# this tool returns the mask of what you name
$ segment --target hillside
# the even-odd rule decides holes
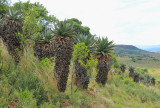
[[[115,50],[117,54],[117,55],[122,56],[131,56],[146,57],[160,57],[160,54],[146,51],[144,50],[142,50],[132,45],[117,45],[115,46]]]
[[[126,66],[128,67],[133,66],[135,67],[144,68],[148,69],[149,73],[149,74],[153,75],[156,79],[160,80],[160,64],[159,66],[160,62],[160,54],[158,53],[150,52],[142,50],[132,45],[116,45],[115,50],[118,56],[120,63],[128,65]]]
[[[54,71],[53,70],[54,63],[47,59],[40,61],[33,55],[33,49],[28,48],[17,67],[15,69],[14,61],[8,53],[4,46],[0,46],[1,57],[5,60],[3,66],[1,61],[0,64],[2,70],[0,74],[0,99],[1,105],[0,103],[0,108],[4,108],[14,105],[18,106],[22,106],[26,108],[37,108],[37,104],[39,108],[125,108],[123,107],[132,108],[158,108],[160,105],[160,91],[158,83],[154,86],[150,85],[148,86],[141,83],[135,83],[132,79],[128,77],[128,70],[125,74],[119,75],[115,73],[109,73],[107,84],[104,86],[96,83],[94,77],[90,81],[89,87],[86,91],[78,88],[73,84],[71,79],[73,70],[73,65],[71,65],[70,72],[67,84],[67,90],[63,93],[58,92],[55,81],[53,78]],[[13,108],[12,106],[8,108]],[[92,72],[95,73],[95,71]]]
[[[6,2],[0,4],[0,11],[3,15],[0,15],[0,90],[0,108],[160,108],[160,68],[158,69],[160,62],[160,57],[158,58],[159,54],[144,51],[130,45],[120,45],[115,48],[119,56],[113,51],[114,43],[113,41],[109,41],[108,37],[101,38],[101,36],[94,35],[90,32],[90,28],[86,26],[82,26],[82,22],[76,18],[62,20],[56,19],[60,16],[51,15],[43,5],[38,2],[36,3],[30,3],[30,1],[24,3],[20,1],[14,4],[8,4],[10,1],[3,0]],[[52,7],[57,6],[61,8],[56,2],[55,5],[53,3]],[[134,63],[134,67],[128,67]],[[127,65],[119,64],[123,62]],[[154,68],[154,70],[148,70],[148,68],[152,69]],[[70,6],[66,5],[67,9]],[[120,63],[118,58],[118,57],[120,58]],[[147,68],[143,68],[145,65]]]

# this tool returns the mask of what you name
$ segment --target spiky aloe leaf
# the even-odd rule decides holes
[[[55,27],[53,31],[53,35],[57,36],[66,37],[72,38],[74,34],[73,30],[74,31],[73,23],[70,23],[65,20],[63,21],[56,21],[58,22],[54,24],[54,28]]]
[[[73,42],[76,43],[83,43],[84,42],[86,46],[87,46],[90,51],[90,53],[94,53],[93,52],[95,49],[95,42],[96,44],[95,36],[93,35],[86,35],[82,34],[78,34],[73,38]]]
[[[42,37],[43,40],[47,42],[51,41],[49,40],[52,39],[54,36],[51,35],[52,33],[51,29],[50,29],[46,27],[45,27],[44,31],[41,33]]]
[[[19,21],[22,19],[21,15],[22,17],[22,13],[21,12],[16,10],[16,11],[12,9],[14,8],[10,7],[8,12],[5,14],[5,18],[9,19],[10,20],[15,20]]]
[[[108,72],[110,71],[110,68],[112,64],[112,59],[110,55],[112,54],[114,45],[113,42],[114,41],[108,41],[108,40],[107,36],[106,38],[101,38],[99,37],[96,43],[96,48],[95,53],[98,57],[97,56],[98,60],[98,64],[97,69],[98,69],[98,73],[96,77],[96,82],[101,83],[104,85],[106,84]]]
[[[96,43],[96,53],[95,51],[96,55],[109,55],[113,52],[113,48],[115,45],[114,46],[113,41],[108,41],[108,40],[107,36],[106,38],[101,38],[99,37]]]

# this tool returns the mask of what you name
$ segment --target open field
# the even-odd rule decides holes
[[[126,64],[128,66],[140,67],[153,68],[160,68],[160,60],[158,57],[157,59],[153,58],[141,58],[143,57],[140,58],[136,57],[132,58],[125,56],[123,57],[119,57],[120,62]]]
[[[146,68],[148,69],[148,73],[153,76],[159,81],[160,81],[160,60],[159,58],[155,58],[143,57],[140,58],[134,57],[134,59],[126,56],[122,57],[119,57],[120,64],[121,63],[125,64],[129,67],[130,66],[132,66],[140,68]]]

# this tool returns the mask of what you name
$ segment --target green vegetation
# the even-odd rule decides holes
[[[150,68],[146,68],[139,66],[132,65],[133,63],[138,65],[138,62],[149,58],[158,63],[159,61],[158,56],[150,56],[155,54],[146,55],[150,53],[144,52],[145,55],[138,53],[134,54],[120,55],[120,63],[115,53],[113,41],[109,41],[108,38],[96,38],[96,35],[91,35],[89,27],[82,26],[82,22],[74,18],[60,21],[53,16],[48,15],[48,11],[41,4],[26,2],[27,3],[18,2],[9,7],[6,0],[2,0],[0,6],[0,12],[2,13],[0,17],[0,34],[3,42],[0,46],[0,108],[17,108],[21,107],[28,108],[59,108],[63,107],[97,108],[97,107],[104,108],[111,108],[115,107],[120,108],[126,107],[135,108],[140,107],[144,108],[151,107],[160,107],[160,85],[158,77],[159,71],[155,70],[151,72]],[[125,59],[122,63],[122,57],[129,58],[129,62]],[[134,51],[139,49],[131,47]],[[54,27],[52,29],[52,23],[54,23]],[[131,55],[130,58],[125,56]],[[136,56],[140,54],[142,56]]]
[[[91,107],[95,108],[101,106],[102,108],[109,107],[128,107],[135,108],[140,107],[144,108],[151,107],[157,107],[160,105],[159,103],[160,93],[160,89],[152,86],[148,87],[142,84],[133,82],[133,80],[127,76],[128,74],[127,72],[122,75],[113,75],[108,81],[104,87],[98,84],[93,80],[90,81],[88,88],[88,90],[84,91],[80,89],[73,85],[72,92],[71,96],[71,79],[72,75],[70,73],[66,91],[63,93],[59,93],[57,90],[56,84],[52,76],[53,74],[53,67],[55,64],[50,60],[46,58],[39,62],[33,55],[33,50],[28,50],[25,54],[16,68],[15,69],[14,60],[8,54],[6,49],[1,46],[0,49],[3,50],[1,54],[1,58],[5,59],[0,76],[1,76],[0,84],[0,88],[1,92],[0,91],[1,108],[16,103],[16,106],[33,107],[40,106],[41,108],[46,107],[54,108],[62,106],[63,107]]]
[[[75,71],[76,72],[72,73],[76,75],[75,82],[77,86],[83,89],[87,89],[88,87],[89,82],[90,80],[89,78],[94,75],[92,75],[93,68],[97,66],[97,61],[96,59],[92,59],[94,58],[88,54],[90,54],[89,51],[88,47],[86,46],[84,42],[82,43],[78,43],[75,45],[74,46],[74,50],[72,54],[72,56],[74,63],[75,67]]]
[[[122,72],[125,73],[126,67],[126,65],[125,64],[121,64],[121,66],[120,67]]]
[[[72,56],[73,47],[73,43],[70,38],[72,38],[74,34],[74,30],[73,25],[72,23],[68,23],[65,19],[65,21],[58,21],[56,25],[55,23],[55,28],[53,32],[55,37],[54,39],[53,37],[53,43],[52,41],[53,45],[55,54],[55,62],[54,71],[54,75],[57,81],[57,86],[59,91],[64,92],[66,88],[68,78],[69,70],[70,61]]]
[[[96,47],[95,52],[98,60],[98,64],[97,69],[98,69],[98,73],[96,77],[96,82],[101,83],[103,85],[105,85],[107,80],[108,73],[110,70],[112,63],[112,57],[109,55],[112,55],[113,51],[113,46],[114,48],[113,41],[108,41],[108,38],[98,38],[97,42],[96,43]]]
[[[67,19],[67,22],[72,23],[74,26],[76,35],[77,34],[81,34],[81,33],[85,35],[91,35],[90,30],[90,28],[85,26],[82,26],[82,22],[75,18],[70,18],[72,19]]]
[[[96,41],[95,38],[94,40],[95,36],[89,35],[78,34],[73,38],[73,42],[77,45],[74,46],[74,50],[72,54],[75,66],[75,72],[74,72],[76,75],[75,81],[76,85],[80,85],[78,86],[84,89],[87,89],[88,87],[89,82],[91,75],[93,66],[94,67],[96,67],[97,63],[97,61],[92,58],[91,54],[93,54],[94,48],[94,46]]]

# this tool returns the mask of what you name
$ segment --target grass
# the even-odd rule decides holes
[[[112,74],[112,76],[109,72],[109,80],[104,88],[101,84],[97,84],[94,79],[91,79],[88,90],[84,90],[78,89],[74,84],[71,91],[71,77],[73,68],[71,64],[69,78],[67,84],[67,90],[63,93],[58,92],[56,87],[56,83],[53,77],[54,71],[54,64],[53,60],[45,59],[40,61],[35,57],[33,55],[33,51],[31,48],[27,48],[18,66],[15,68],[14,61],[10,55],[9,55],[4,46],[0,46],[0,50],[2,51],[1,57],[4,61],[2,72],[0,74],[0,107],[4,108],[13,104],[17,99],[16,106],[18,107],[20,106],[32,108],[36,108],[37,106],[41,108],[56,108],[60,107],[75,108],[129,108],[155,108],[160,106],[160,89],[157,84],[154,88],[154,86],[148,86],[138,83],[133,82],[133,80],[127,77],[129,73],[121,74],[123,75]],[[150,73],[154,75],[158,74],[158,70],[149,70]],[[1,65],[3,63],[0,63],[0,67]]]
[[[142,58],[144,57],[140,58],[143,60],[138,60],[135,56],[135,60],[136,59],[134,63],[132,60],[132,58],[125,56],[123,57],[119,57],[120,62],[127,65],[128,66],[140,67],[155,68],[160,68],[159,66],[160,62],[159,58],[156,60],[153,59],[155,58],[147,58],[149,57],[145,58],[147,57]]]
[[[138,67],[143,68],[147,68],[148,69],[148,73],[157,79],[157,81],[160,81],[160,61],[158,57],[157,60],[154,60],[154,58],[142,58],[142,60],[136,60],[136,62],[134,62],[131,60],[133,59],[126,56],[123,57],[119,57],[120,63],[126,64],[129,68],[129,66],[135,66],[133,67],[140,68]]]
[[[159,80],[160,82],[160,68],[149,68],[149,74],[156,78],[158,82]]]

